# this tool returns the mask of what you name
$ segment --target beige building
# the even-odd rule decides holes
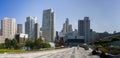
[[[0,35],[0,43],[4,43],[5,39],[4,40],[3,36]]]
[[[16,31],[16,23],[15,18],[4,18],[1,22],[1,26],[3,39],[7,38],[12,39],[14,38]]]
[[[64,24],[63,23],[63,27],[62,32],[64,33],[68,33],[73,31],[72,26],[73,25],[69,24],[69,19],[67,17],[66,20]]]

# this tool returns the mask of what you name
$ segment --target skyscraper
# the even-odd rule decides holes
[[[36,23],[35,26],[35,37],[36,39],[40,37],[40,28],[38,23]]]
[[[72,26],[73,25],[69,24],[69,19],[67,17],[66,20],[64,24],[63,23],[63,27],[62,32],[65,33],[72,32],[73,30],[72,31]]]
[[[90,36],[90,22],[89,17],[84,17],[84,20],[78,20],[78,35],[80,36],[84,36],[85,42],[89,42]]]
[[[72,26],[70,23],[68,26],[68,32],[72,32],[73,31]]]
[[[15,35],[16,31],[16,23],[15,18],[4,18],[1,22],[2,35],[4,38],[5,39],[6,38],[13,39]]]
[[[66,23],[65,21],[66,27],[66,32],[70,31],[69,30],[69,20],[70,19],[66,18]]]
[[[85,29],[85,42],[90,42],[90,22],[89,17],[84,17]]]
[[[17,24],[17,33],[22,33],[22,24]]]
[[[28,38],[31,39],[35,39],[40,35],[35,32],[40,32],[37,30],[39,25],[37,23],[37,17],[34,17],[30,16],[26,18],[25,27],[25,34],[28,34]]]
[[[83,36],[85,36],[85,27],[84,20],[78,20],[78,35]]]
[[[56,33],[56,21],[54,11],[51,9],[46,9],[48,10],[44,10],[43,13],[42,27],[42,35],[45,39],[46,42],[54,42],[55,41]]]
[[[66,29],[66,23],[64,23],[63,26],[62,32],[67,32]]]

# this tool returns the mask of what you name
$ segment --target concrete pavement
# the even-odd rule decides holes
[[[73,48],[69,48],[56,50],[49,51],[41,52],[28,53],[14,54],[0,54],[0,58],[99,58],[99,56],[91,55],[90,54],[92,50],[91,49],[87,50],[83,50],[85,49],[79,47],[79,49],[76,47],[71,47]]]

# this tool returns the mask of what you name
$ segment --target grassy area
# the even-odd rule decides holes
[[[9,49],[0,49],[0,53],[27,53],[38,52],[42,52],[54,50],[65,49],[63,48],[55,49],[49,48],[46,48],[42,49],[38,49],[34,50],[36,49],[27,51],[18,49],[19,50]]]
[[[0,49],[0,53],[6,53],[4,52],[9,53],[22,53],[26,51],[22,50],[17,50],[5,49]]]

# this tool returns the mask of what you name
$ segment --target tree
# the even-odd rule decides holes
[[[32,50],[34,46],[34,41],[32,40],[27,40],[25,46],[30,47]]]
[[[59,41],[59,44],[60,46],[64,45],[64,40],[62,36]]]
[[[6,48],[11,49],[11,48],[16,49],[18,48],[18,43],[16,39],[11,39],[13,40],[6,38],[5,40],[5,44]]]
[[[33,46],[37,49],[41,48],[42,47],[41,43],[42,45],[43,41],[40,37],[39,39],[36,39],[35,42],[35,46]]]
[[[5,44],[6,48],[10,49],[11,47],[11,39],[10,41],[7,37],[5,40]]]
[[[11,46],[15,49],[19,48],[18,47],[18,43],[16,39],[12,39],[11,42]]]

